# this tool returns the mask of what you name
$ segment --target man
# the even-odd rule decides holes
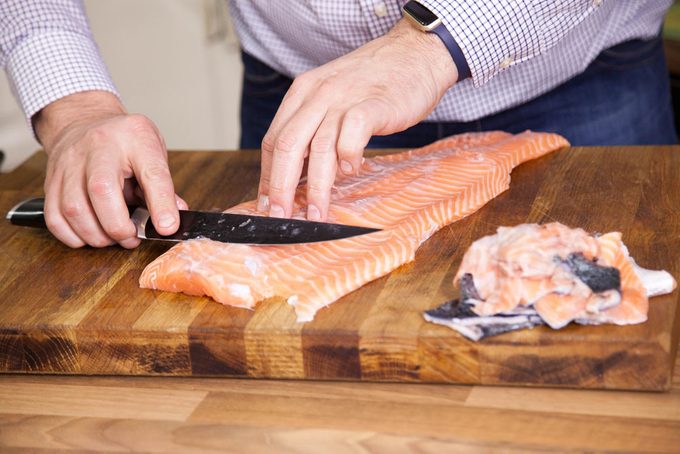
[[[670,0],[523,0],[423,0],[407,3],[408,18],[402,18],[402,1],[299,1],[229,0],[243,48],[245,69],[242,103],[242,146],[262,148],[262,171],[259,189],[259,208],[273,216],[289,216],[304,162],[308,160],[307,217],[316,220],[326,220],[331,187],[337,171],[352,174],[358,170],[365,146],[418,146],[449,134],[472,130],[502,129],[514,132],[527,128],[560,132],[575,144],[670,143],[676,142],[659,30]],[[0,0],[0,64],[5,66],[22,105],[49,157],[45,184],[47,224],[54,235],[71,247],[107,245],[116,242],[129,249],[139,244],[125,206],[139,184],[157,230],[167,235],[178,229],[178,209],[187,206],[175,193],[167,166],[165,145],[154,125],[142,115],[129,115],[119,100],[90,35],[81,2],[74,0]],[[432,32],[424,29],[441,22]]]

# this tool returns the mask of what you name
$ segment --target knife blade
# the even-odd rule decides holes
[[[142,239],[169,241],[175,242],[193,239],[204,238],[221,242],[260,245],[273,245],[307,243],[336,240],[375,232],[381,230],[373,228],[302,220],[216,212],[180,210],[180,226],[175,234],[165,236],[157,232],[150,220],[149,212],[144,207],[129,207],[132,222],[137,227],[137,236]],[[6,217],[12,224],[31,227],[46,228],[43,198],[34,198],[23,201],[10,210]]]

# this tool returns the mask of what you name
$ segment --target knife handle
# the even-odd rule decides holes
[[[15,225],[42,228],[47,228],[44,216],[44,198],[34,198],[22,201],[10,210],[5,218]]]
[[[12,224],[22,226],[41,228],[47,228],[47,227],[44,215],[44,198],[33,198],[22,201],[14,207],[7,213],[6,217]],[[127,207],[132,218],[133,214],[139,207],[131,206]],[[146,216],[148,219],[148,213],[144,210]]]

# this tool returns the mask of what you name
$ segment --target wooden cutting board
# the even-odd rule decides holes
[[[668,390],[680,331],[678,292],[652,299],[648,323],[632,326],[569,326],[557,332],[545,327],[505,334],[476,343],[466,340],[450,329],[423,322],[422,311],[457,296],[451,283],[463,253],[475,239],[494,232],[499,225],[557,221],[591,231],[621,231],[632,255],[643,267],[669,270],[678,280],[680,270],[680,147],[630,147],[622,148],[578,148],[560,151],[515,169],[510,189],[469,217],[442,229],[419,249],[416,260],[350,294],[317,314],[313,323],[297,324],[291,307],[280,299],[263,302],[253,311],[222,306],[209,299],[140,289],[137,281],[144,266],[167,249],[166,243],[146,242],[133,252],[118,248],[70,250],[44,231],[0,224],[0,371],[23,373],[228,376],[240,377],[501,384],[656,390]],[[195,209],[223,209],[255,196],[259,169],[259,153],[246,151],[233,153],[203,152],[172,152],[169,158],[178,190]],[[18,169],[0,177],[0,208],[3,214],[24,197],[41,195],[45,156],[37,154]]]

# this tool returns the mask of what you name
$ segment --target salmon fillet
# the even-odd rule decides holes
[[[379,232],[351,238],[319,243],[273,246],[257,246],[221,243],[200,239],[180,243],[148,265],[140,277],[140,287],[197,295],[208,295],[220,303],[252,309],[259,301],[276,296],[285,298],[295,309],[298,321],[303,322],[312,320],[317,310],[332,303],[344,295],[412,260],[418,247],[439,229],[474,212],[509,187],[511,170],[517,165],[569,145],[560,135],[527,131],[516,135],[500,132],[469,133],[444,139],[419,149],[364,160],[357,176],[338,176],[332,192],[329,222],[381,228]],[[293,218],[304,218],[306,202],[304,180],[296,192]],[[226,210],[231,213],[262,215],[256,208],[256,201],[249,201]]]
[[[573,229],[554,221],[546,225],[524,224],[513,227],[499,227],[496,234],[484,237],[474,242],[466,252],[453,282],[461,288],[461,300],[447,303],[424,314],[427,320],[452,327],[468,337],[477,340],[486,336],[545,323],[556,330],[574,321],[581,324],[611,323],[621,325],[646,322],[649,304],[648,296],[673,292],[677,282],[665,271],[646,270],[638,266],[630,256],[619,232],[612,232],[602,235],[592,235],[579,228]]]

